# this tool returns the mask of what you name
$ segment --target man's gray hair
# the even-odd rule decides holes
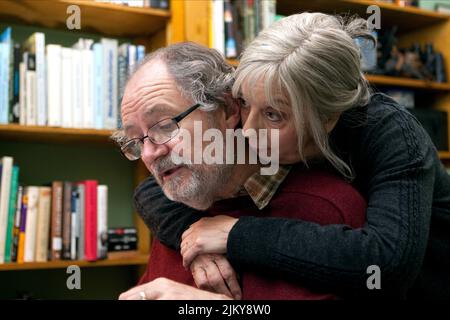
[[[200,103],[204,106],[200,108],[205,111],[213,111],[219,106],[226,106],[225,101],[225,94],[230,93],[234,82],[234,69],[217,50],[208,48],[204,46],[191,42],[181,42],[157,50],[146,56],[133,72],[134,73],[151,61],[158,59],[166,63],[169,71],[173,77],[179,90],[184,97],[193,101],[193,103]]]

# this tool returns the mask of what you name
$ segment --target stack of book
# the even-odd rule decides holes
[[[125,5],[133,7],[148,7],[160,9],[169,9],[169,0],[96,0],[94,1],[101,2],[111,3]]]
[[[12,36],[12,28],[8,27],[0,35],[0,124],[17,123],[24,125],[31,125],[76,128],[115,129],[120,127],[119,109],[124,87],[126,80],[137,64],[145,56],[145,47],[125,43],[119,46],[117,40],[113,39],[103,38],[97,44],[91,39],[79,39],[72,47],[68,48],[55,44],[45,44],[45,33],[38,32],[34,33],[22,44],[14,42]]]
[[[222,53],[228,58],[235,58],[239,56],[242,51],[256,36],[259,32],[270,25],[277,19],[276,12],[276,0],[210,0],[211,5],[210,30],[210,42],[213,47]]]
[[[83,260],[92,261],[107,258],[107,236],[108,186],[98,184],[97,180],[87,180],[78,182],[54,181],[47,186],[23,186],[19,184],[19,167],[15,165],[12,157],[5,156],[0,159],[0,263],[19,262],[45,262],[51,260]]]

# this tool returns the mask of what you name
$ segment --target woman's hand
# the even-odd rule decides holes
[[[219,215],[211,218],[207,217],[201,219],[189,227],[189,229],[184,232],[182,236],[181,251],[183,258],[183,266],[188,269],[194,258],[200,254],[210,253],[225,254],[226,252],[228,236],[230,231],[238,220],[239,219],[223,215]]]
[[[164,278],[157,278],[157,279],[142,285],[133,288],[123,293],[119,296],[119,300],[229,300],[230,298],[224,295],[213,293],[195,288],[193,287]]]
[[[201,254],[194,259],[191,264],[190,267],[194,280],[198,288],[204,290],[222,294],[234,299],[239,300],[242,298],[242,292],[237,279],[237,276],[233,268],[224,255],[214,254]]]

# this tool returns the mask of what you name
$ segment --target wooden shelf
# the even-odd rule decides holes
[[[277,13],[284,15],[289,15],[297,12],[308,11],[318,11],[328,13],[348,13],[357,14],[362,17],[368,18],[370,16],[366,12],[368,6],[373,5],[379,6],[381,10],[381,22],[382,28],[398,25],[400,32],[415,30],[438,23],[443,22],[449,19],[449,15],[435,12],[414,7],[404,7],[394,4],[368,0],[317,0],[313,1],[309,0],[281,0],[277,2]]]
[[[379,75],[369,75],[369,74],[365,76],[371,84],[383,86],[394,86],[417,89],[439,91],[450,91],[450,83],[440,83],[422,80],[405,78],[399,77],[395,77]]]
[[[34,126],[26,126],[15,124],[9,124],[7,125],[0,125],[0,140],[36,142],[47,143],[49,142],[54,143],[80,143],[114,145],[114,143],[109,139],[113,131],[109,130],[83,129],[62,128]]]
[[[65,260],[61,260],[45,262],[12,263],[0,264],[0,271],[26,270],[47,269],[53,269],[66,268],[71,265],[76,265],[80,267],[105,267],[116,266],[139,265],[146,265],[148,260],[148,255],[133,251],[127,252],[114,252],[108,254],[108,259],[91,262],[80,260],[75,261]]]
[[[92,0],[23,0],[19,1],[15,0],[0,0],[0,21],[5,22],[19,23],[36,26],[72,31],[67,29],[66,20],[69,16],[66,12],[68,6],[74,4],[80,6],[81,16],[81,32],[92,32],[115,37],[145,37],[151,35],[165,27],[170,17],[170,13],[166,10],[148,8],[130,7],[117,4],[96,2]]]
[[[439,151],[439,158],[442,160],[450,160],[450,152],[446,151]]]
[[[400,87],[417,89],[435,91],[450,91],[450,83],[440,83],[422,80],[406,78],[402,77],[396,77],[380,75],[373,75],[367,74],[366,77],[369,82],[374,85],[383,86],[395,86]],[[235,59],[229,59],[227,60],[231,65],[236,66],[239,64],[239,61]]]

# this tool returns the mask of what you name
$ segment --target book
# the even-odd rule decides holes
[[[11,262],[17,262],[18,253],[19,239],[21,222],[22,210],[23,192],[23,188],[24,187],[20,186],[18,187],[17,198],[16,211],[15,215],[13,232],[13,236],[11,252]]]
[[[108,186],[104,185],[98,185],[97,190],[97,212],[98,216],[97,221],[98,221],[97,226],[97,255],[97,259],[105,259],[107,256],[108,246],[107,248],[108,232],[107,224],[108,218]]]
[[[72,73],[72,54],[73,49],[63,47],[61,50],[61,81],[61,97],[62,127],[70,128],[73,127],[74,117],[73,95],[73,85],[72,83],[74,79]]]
[[[71,219],[72,212],[71,206],[71,202],[72,182],[64,182],[63,187],[63,217],[62,222],[63,220],[62,229],[62,258],[67,260],[71,259]]]
[[[38,209],[39,191],[39,187],[35,186],[28,186],[25,191],[27,195],[28,200],[27,207],[27,214],[25,230],[24,258],[24,262],[34,262],[36,258],[36,244],[37,222]]]
[[[48,261],[48,247],[50,228],[51,201],[51,193],[52,191],[50,187],[39,187],[38,206],[37,214],[36,249],[36,255],[35,262],[44,262]]]
[[[43,126],[47,125],[47,119],[46,86],[46,74],[45,51],[45,37],[44,33],[40,32],[36,32],[29,37],[23,44],[23,50],[35,55],[36,86],[33,88],[34,94],[36,97],[36,114],[37,112],[36,125]]]
[[[51,260],[57,260],[61,259],[62,254],[62,227],[63,205],[63,185],[62,181],[52,181],[52,192],[51,223]]]
[[[13,158],[6,156],[1,158],[1,163],[0,161],[1,169],[0,192],[0,263],[5,263],[5,254],[6,238],[7,226],[9,211],[11,184],[13,168]]]
[[[17,253],[17,262],[19,263],[24,263],[25,242],[26,222],[27,218],[28,200],[28,196],[26,187],[23,191],[22,203],[21,208],[21,215],[20,224],[19,237]]]
[[[63,77],[61,66],[62,65],[61,60],[61,53],[62,47],[59,45],[48,44],[46,47],[47,69],[47,80],[48,124],[50,126],[60,127],[62,124],[62,105],[61,88]]]
[[[117,57],[118,49],[118,41],[114,39],[101,38],[101,42],[103,51],[103,91],[104,97],[103,101],[104,105],[103,109],[104,113],[104,129],[113,129],[117,128],[118,108],[118,103],[117,99],[118,91],[118,81],[117,77],[118,61]]]
[[[10,72],[10,65],[12,62],[12,49],[11,28],[7,27],[0,35],[0,124],[8,124],[9,106],[9,90],[11,73]]]
[[[12,171],[11,182],[10,195],[9,208],[6,232],[5,249],[5,262],[11,262],[11,254],[13,238],[13,232],[15,217],[17,201],[18,190],[19,170],[19,166],[13,166]]]
[[[94,180],[87,180],[83,182],[85,189],[85,234],[85,259],[88,261],[93,261],[97,260],[97,231],[97,190],[98,182]]]

